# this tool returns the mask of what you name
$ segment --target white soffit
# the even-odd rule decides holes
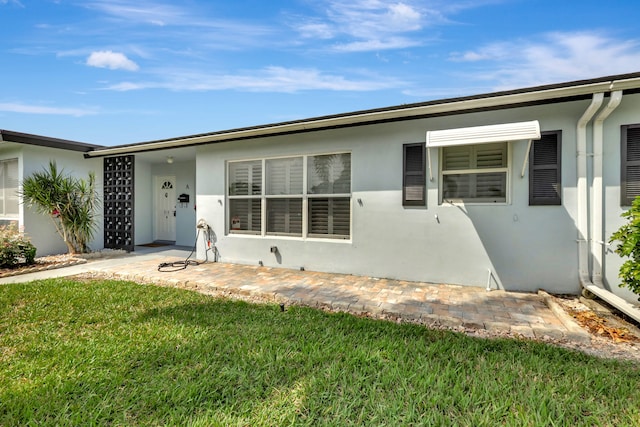
[[[427,131],[426,136],[426,147],[438,147],[489,143],[522,140],[541,139],[539,121],[532,121],[481,126],[431,131]]]

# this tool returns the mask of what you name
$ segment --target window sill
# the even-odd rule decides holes
[[[449,207],[472,206],[509,206],[512,204],[509,202],[473,202],[453,201],[451,202],[447,201],[443,201],[438,205],[444,207],[450,206]]]
[[[334,238],[330,237],[325,238],[321,237],[309,237],[305,238],[297,236],[275,235],[267,235],[236,233],[229,233],[225,236],[230,238],[251,239],[261,239],[297,241],[304,242],[316,242],[346,244],[353,244],[351,239]]]

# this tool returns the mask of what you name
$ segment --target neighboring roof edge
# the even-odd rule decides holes
[[[55,138],[0,129],[0,141],[18,143],[67,150],[71,151],[88,152],[95,149],[104,148],[104,146],[73,141]]]
[[[640,72],[547,85],[455,98],[451,98],[345,113],[271,124],[248,127],[180,137],[100,148],[85,153],[85,157],[95,157],[142,152],[253,138],[337,128],[392,121],[407,120],[439,115],[456,114],[464,112],[507,108],[513,106],[532,105],[546,103],[562,102],[568,100],[585,99],[594,93],[617,90],[640,91]]]

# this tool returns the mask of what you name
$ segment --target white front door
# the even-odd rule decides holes
[[[156,215],[155,240],[176,241],[176,203],[175,180],[174,176],[157,177],[156,184]]]

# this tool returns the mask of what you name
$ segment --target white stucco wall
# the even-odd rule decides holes
[[[621,173],[620,169],[621,157],[620,151],[621,145],[621,125],[640,124],[640,94],[625,95],[620,105],[605,122],[604,131],[604,164],[603,169],[604,199],[604,214],[605,224],[604,228],[605,240],[609,240],[611,236],[626,220],[620,216],[624,211],[628,210],[630,206],[621,206],[620,197],[620,191]],[[620,280],[618,276],[619,269],[624,260],[617,254],[613,252],[615,244],[604,248],[603,269],[603,278],[606,286],[614,293],[632,302],[637,302],[638,296],[627,289],[618,287]]]
[[[494,278],[492,285],[511,290],[534,291],[541,288],[554,292],[578,292],[577,264],[575,125],[590,101],[580,101],[561,105],[549,105],[365,126],[202,146],[197,151],[197,216],[207,220],[217,235],[217,245],[222,261],[294,268],[433,282],[486,286],[489,270]],[[502,205],[440,205],[438,193],[438,150],[432,152],[433,181],[427,181],[427,207],[402,207],[402,144],[425,142],[425,131],[431,130],[522,121],[538,119],[543,131],[562,130],[562,206],[528,206],[528,170],[524,177],[520,176],[526,151],[527,141],[513,142],[510,147],[510,202]],[[352,154],[352,237],[351,241],[230,235],[226,234],[225,161],[233,160],[333,152],[349,150]],[[280,255],[276,257],[268,249],[277,245]],[[203,257],[203,251],[199,248],[198,256]]]
[[[153,186],[151,176],[151,164],[136,155],[134,167],[134,195],[134,245],[139,245],[149,243],[153,241],[153,222],[150,218],[153,211]]]

